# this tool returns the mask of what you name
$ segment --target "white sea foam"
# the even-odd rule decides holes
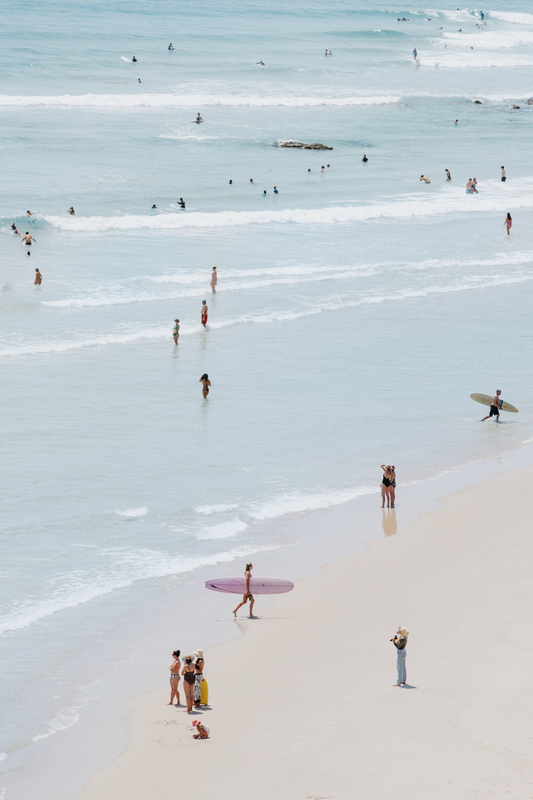
[[[116,515],[132,518],[144,516],[148,513],[148,507],[142,505],[142,507],[127,509],[122,511],[120,510],[115,510]]]
[[[229,538],[247,529],[248,525],[237,517],[232,518],[234,519],[213,526],[202,529],[197,535],[197,539],[202,540],[224,539]]]
[[[473,46],[476,50],[481,49],[495,49],[510,48],[521,45],[531,45],[533,42],[533,31],[507,31],[503,32],[499,31],[486,31],[477,33],[444,32],[443,37],[452,41],[456,44],[468,47]],[[437,39],[432,41],[440,43],[442,41]]]
[[[25,628],[41,619],[66,609],[75,607],[129,586],[138,581],[189,572],[203,566],[211,566],[262,551],[277,549],[277,546],[253,546],[252,544],[216,553],[184,557],[173,557],[167,553],[147,549],[135,549],[131,550],[112,548],[102,552],[102,566],[91,570],[78,569],[62,576],[53,583],[61,585],[51,591],[49,596],[40,600],[31,599],[15,604],[6,616],[0,619],[0,634]]]
[[[489,11],[488,16],[495,19],[501,20],[505,22],[526,25],[533,25],[533,15],[531,14],[515,12],[511,12]]]
[[[0,95],[0,106],[10,107],[32,106],[55,107],[87,107],[108,109],[129,108],[169,108],[174,107],[193,108],[213,106],[246,107],[312,107],[329,106],[338,107],[392,104],[399,102],[400,97],[395,95],[360,96],[340,97],[294,96],[242,95],[233,94],[203,95],[147,94],[142,95],[114,94],[87,94],[83,95],[36,96],[24,95]]]
[[[238,508],[238,504],[228,503],[230,504],[218,504],[198,506],[193,509],[198,513],[205,515],[209,515],[213,513],[218,513],[231,510]]]
[[[56,714],[48,723],[48,727],[46,731],[35,736],[32,741],[36,742],[37,741],[48,738],[53,735],[72,726],[78,721],[79,715],[76,709],[66,709]]]
[[[44,216],[46,220],[56,228],[71,232],[151,229],[158,231],[168,231],[198,228],[236,227],[254,224],[291,223],[319,225],[361,221],[382,218],[403,219],[480,211],[487,212],[507,210],[509,198],[505,191],[501,191],[499,182],[487,181],[483,187],[483,193],[478,196],[466,196],[464,189],[458,188],[431,193],[403,196],[397,201],[345,207],[250,211],[195,212],[183,215],[165,214],[154,217],[144,215],[77,217]],[[513,197],[513,207],[518,208],[533,208],[533,179],[523,178]]]
[[[341,504],[363,495],[378,491],[374,486],[361,487],[327,492],[319,492],[307,495],[295,493],[282,495],[258,506],[251,507],[248,513],[254,519],[260,521],[280,517],[289,514],[302,513]]]

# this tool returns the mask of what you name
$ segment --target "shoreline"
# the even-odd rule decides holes
[[[368,543],[364,553],[329,563],[320,574],[299,581],[294,592],[273,598],[258,619],[241,623],[244,631],[239,640],[220,643],[205,654],[212,707],[187,715],[165,705],[167,688],[148,690],[126,702],[130,736],[125,752],[87,782],[78,800],[110,800],[125,791],[133,800],[140,800],[150,792],[167,797],[178,780],[180,792],[195,791],[207,799],[249,798],[250,788],[242,773],[252,776],[255,798],[343,798],[353,795],[354,785],[362,796],[377,800],[393,790],[398,798],[498,798],[505,792],[520,800],[531,797],[533,774],[528,751],[531,733],[528,666],[533,647],[526,632],[533,589],[528,572],[533,549],[529,520],[527,489],[533,477],[533,465],[501,473],[447,497],[441,508],[421,514],[402,536]],[[410,628],[406,687],[394,688],[396,654],[388,640],[399,623]],[[192,741],[191,719],[200,717],[211,727],[211,741],[199,744]]]
[[[178,606],[171,590],[143,621],[145,628],[153,626],[149,636],[137,636],[136,650],[126,661],[117,663],[115,672],[87,689],[92,698],[79,712],[79,719],[74,725],[51,736],[44,750],[38,743],[24,746],[21,750],[35,749],[37,762],[17,773],[17,782],[7,789],[6,800],[24,800],[36,780],[42,797],[57,800],[71,800],[89,778],[118,757],[127,747],[128,740],[126,704],[155,683],[154,675],[165,675],[165,655],[177,646],[183,650],[201,647],[205,650],[240,637],[242,622],[236,623],[231,619],[230,599],[216,593],[198,592],[206,578],[238,571],[231,563],[199,570],[183,578]],[[343,504],[303,514],[300,518],[283,523],[283,528],[295,540],[293,544],[255,554],[256,574],[276,574],[298,582],[324,573],[324,567],[368,551],[375,540],[406,532],[420,517],[443,508],[443,500],[503,473],[508,473],[533,464],[533,446],[527,445],[491,460],[477,461],[429,480],[398,487],[396,514],[382,512],[380,493],[362,495]],[[272,604],[269,597],[257,599],[256,608],[260,614]],[[188,619],[187,610],[194,603],[194,614]],[[5,784],[9,787],[9,773],[4,773]]]

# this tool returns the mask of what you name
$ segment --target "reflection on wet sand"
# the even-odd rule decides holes
[[[397,532],[396,509],[382,509],[382,528],[386,536],[395,535]]]

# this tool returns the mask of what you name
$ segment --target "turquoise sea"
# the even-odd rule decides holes
[[[161,593],[201,567],[227,562],[231,573],[247,555],[283,546],[285,520],[377,490],[383,462],[396,464],[400,487],[519,447],[533,439],[533,420],[527,409],[533,390],[530,366],[533,239],[533,104],[533,12],[524,0],[481,10],[442,3],[437,8],[354,2],[167,2],[33,2],[3,5],[1,78],[0,333],[2,479],[0,530],[0,636],[2,657],[0,749],[5,787],[16,785],[27,766],[26,747],[74,724],[86,697],[82,690],[111,670],[117,625],[134,623],[141,608],[155,608]],[[485,410],[468,398],[471,392],[493,393],[496,388],[522,411],[497,424],[479,424]],[[280,148],[280,142],[293,139],[331,146],[324,152]],[[208,401],[202,399],[199,378],[207,371],[213,385]],[[37,240],[29,249],[12,233],[11,223]],[[200,327],[201,299],[209,301],[208,329]],[[213,264],[220,274],[216,296],[208,282]],[[479,195],[466,195],[465,183],[477,176]],[[181,320],[180,345],[171,340],[174,318]],[[511,237],[503,228],[507,210],[514,216]],[[33,286],[36,267],[43,273],[42,286]],[[182,196],[185,211],[170,207]]]

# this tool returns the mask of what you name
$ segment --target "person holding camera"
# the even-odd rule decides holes
[[[393,643],[397,650],[397,674],[398,672],[397,683],[393,686],[401,686],[406,684],[406,649],[409,633],[405,627],[399,627],[394,637],[390,641]]]

